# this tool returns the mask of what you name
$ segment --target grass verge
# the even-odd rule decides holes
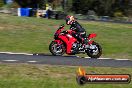
[[[78,85],[76,82],[76,72],[78,68],[79,67],[69,66],[53,66],[49,65],[29,64],[0,64],[0,88],[132,88],[132,83],[128,84],[87,84],[83,86]],[[83,67],[86,69],[87,73],[91,73],[106,74],[128,74],[128,73],[132,75],[132,68],[120,68],[102,67]]]

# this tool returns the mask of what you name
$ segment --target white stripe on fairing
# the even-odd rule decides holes
[[[2,61],[12,62],[19,61],[17,60],[4,60]]]
[[[38,61],[26,61],[29,62],[34,63]]]
[[[25,55],[32,55],[34,54],[23,53],[19,53],[7,52],[0,52],[2,54],[14,54]]]

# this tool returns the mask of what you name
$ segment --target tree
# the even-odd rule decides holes
[[[44,4],[45,6],[45,0],[15,0],[15,2],[17,2],[21,7],[25,7],[36,8],[45,8]]]
[[[131,10],[131,5],[130,7],[129,3],[132,2],[131,0],[73,0],[73,11],[75,11],[75,13],[87,14],[87,11],[90,10],[94,10],[97,14],[98,15],[104,15],[113,16],[113,15],[116,11],[120,11],[121,12],[125,15],[127,15],[127,13],[131,11],[130,8]]]
[[[92,2],[95,0],[73,0],[73,5],[72,10],[76,12],[74,13],[79,13],[86,14],[88,11],[89,10],[91,9]]]
[[[4,4],[4,0],[0,0],[0,6],[1,8]]]
[[[128,14],[127,15],[131,17],[132,17],[132,0],[129,0],[128,7],[128,11],[127,9],[128,13],[127,11]]]
[[[53,8],[54,9],[58,8],[56,7],[61,7],[62,5],[63,0],[48,0],[48,4],[49,2]]]
[[[111,15],[112,14],[112,10],[111,7],[113,3],[113,0],[96,0],[92,3],[93,9],[98,15],[109,15],[107,14]]]

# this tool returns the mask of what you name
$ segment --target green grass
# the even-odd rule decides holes
[[[56,30],[60,24],[64,23],[65,25],[65,21],[63,20],[53,20],[41,19],[25,17],[19,17],[7,15],[0,14],[0,51],[18,52],[37,53],[50,53],[48,49],[48,47],[50,43],[53,39],[53,34]],[[87,33],[97,33],[98,36],[97,36],[95,40],[100,43],[103,49],[103,53],[102,57],[122,58],[127,58],[132,59],[132,25],[130,24],[119,24],[113,23],[97,22],[79,21],[83,26],[86,29]],[[70,26],[66,26],[66,29],[70,28],[68,27]]]
[[[78,85],[76,81],[76,72],[78,68],[79,67],[69,66],[57,66],[45,65],[41,65],[17,64],[1,64],[0,67],[0,88],[132,88],[132,83],[128,84],[87,84],[83,86]],[[98,67],[84,67],[87,72],[87,73],[106,74],[128,74],[132,75],[132,69],[130,68],[122,68]]]

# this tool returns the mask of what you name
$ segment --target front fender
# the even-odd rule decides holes
[[[59,40],[54,40],[54,42],[56,42],[58,44],[62,44],[63,42],[62,41],[58,39]]]

